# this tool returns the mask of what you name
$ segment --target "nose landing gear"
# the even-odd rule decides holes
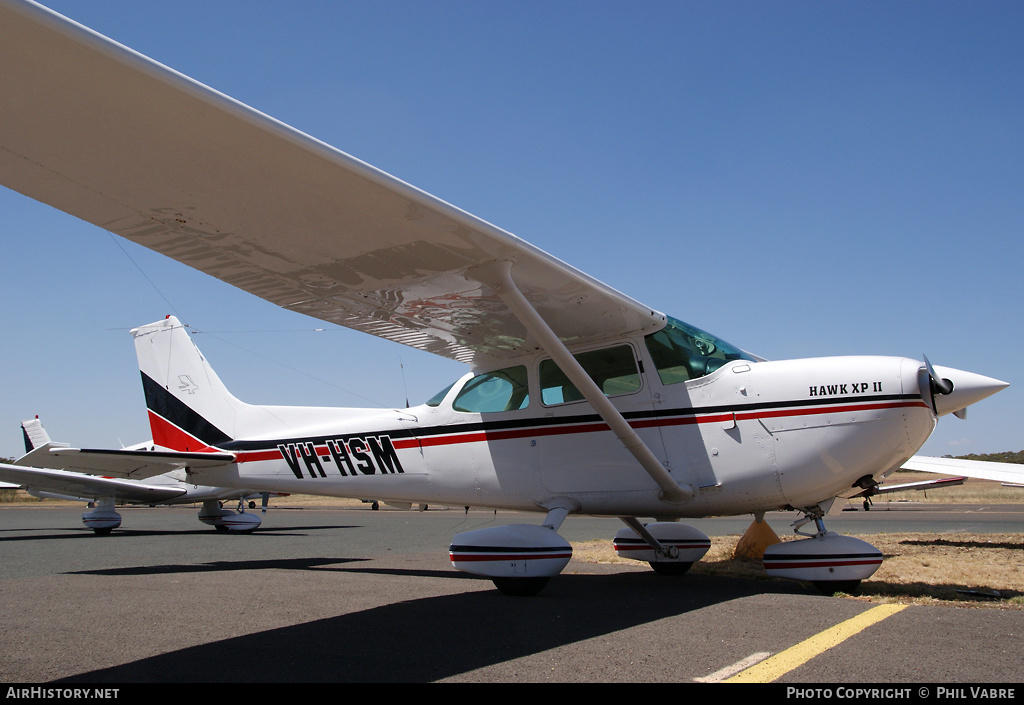
[[[801,540],[775,544],[768,547],[764,554],[764,569],[769,576],[795,579],[812,583],[821,593],[830,594],[838,591],[855,592],[861,581],[873,575],[883,561],[881,551],[865,541],[852,537],[839,535],[828,532],[823,523],[824,512],[819,505],[804,510],[805,516],[794,524],[794,532],[808,538]],[[804,532],[799,529],[813,521],[817,531],[813,534]]]

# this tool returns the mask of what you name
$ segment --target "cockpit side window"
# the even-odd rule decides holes
[[[716,370],[729,361],[743,359],[753,361],[752,357],[734,346],[703,331],[670,317],[667,326],[661,330],[645,337],[646,346],[663,384],[668,385],[702,377]]]
[[[527,368],[523,366],[516,366],[486,373],[475,376],[466,383],[453,401],[453,410],[470,413],[487,413],[516,410],[526,408],[529,403]]]
[[[633,350],[630,346],[624,345],[580,353],[573,355],[606,396],[612,396],[634,392],[640,389],[641,383]],[[554,405],[581,400],[583,396],[552,359],[541,361],[540,368],[541,400],[546,405]]]

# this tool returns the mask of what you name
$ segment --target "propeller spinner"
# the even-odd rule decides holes
[[[966,408],[971,405],[1009,386],[1006,382],[985,376],[941,366],[933,366],[925,355],[923,356],[925,368],[929,378],[933,409],[938,416],[952,413],[960,419],[966,418]]]

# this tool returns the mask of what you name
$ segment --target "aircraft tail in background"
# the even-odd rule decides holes
[[[26,453],[29,453],[35,449],[51,443],[51,439],[37,416],[33,419],[24,421],[21,423]]]

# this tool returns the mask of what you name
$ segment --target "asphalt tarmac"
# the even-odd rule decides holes
[[[41,684],[408,682],[696,683],[700,679],[720,680],[769,655],[779,655],[870,611],[874,604],[821,595],[805,584],[784,580],[749,580],[690,574],[675,579],[655,575],[647,566],[599,565],[574,561],[536,598],[511,598],[498,593],[489,581],[453,571],[445,553],[453,533],[504,523],[538,523],[538,516],[450,509],[404,512],[368,508],[270,509],[260,530],[251,535],[221,534],[197,522],[195,507],[122,508],[123,527],[107,537],[96,537],[80,523],[81,508],[0,506],[0,683]],[[1016,685],[1024,679],[1021,651],[1024,611],[911,605],[772,677],[775,684],[894,685],[901,687],[962,688],[964,683]],[[1024,531],[1024,514],[1019,507],[955,508],[934,505],[933,509],[845,513],[829,520],[829,529],[843,533],[881,531]],[[571,541],[611,537],[622,525],[617,519],[569,518],[560,532]],[[742,534],[750,517],[692,521],[708,535]],[[1019,700],[1024,689],[1018,686],[1002,699]],[[793,515],[772,525],[781,533]]]

